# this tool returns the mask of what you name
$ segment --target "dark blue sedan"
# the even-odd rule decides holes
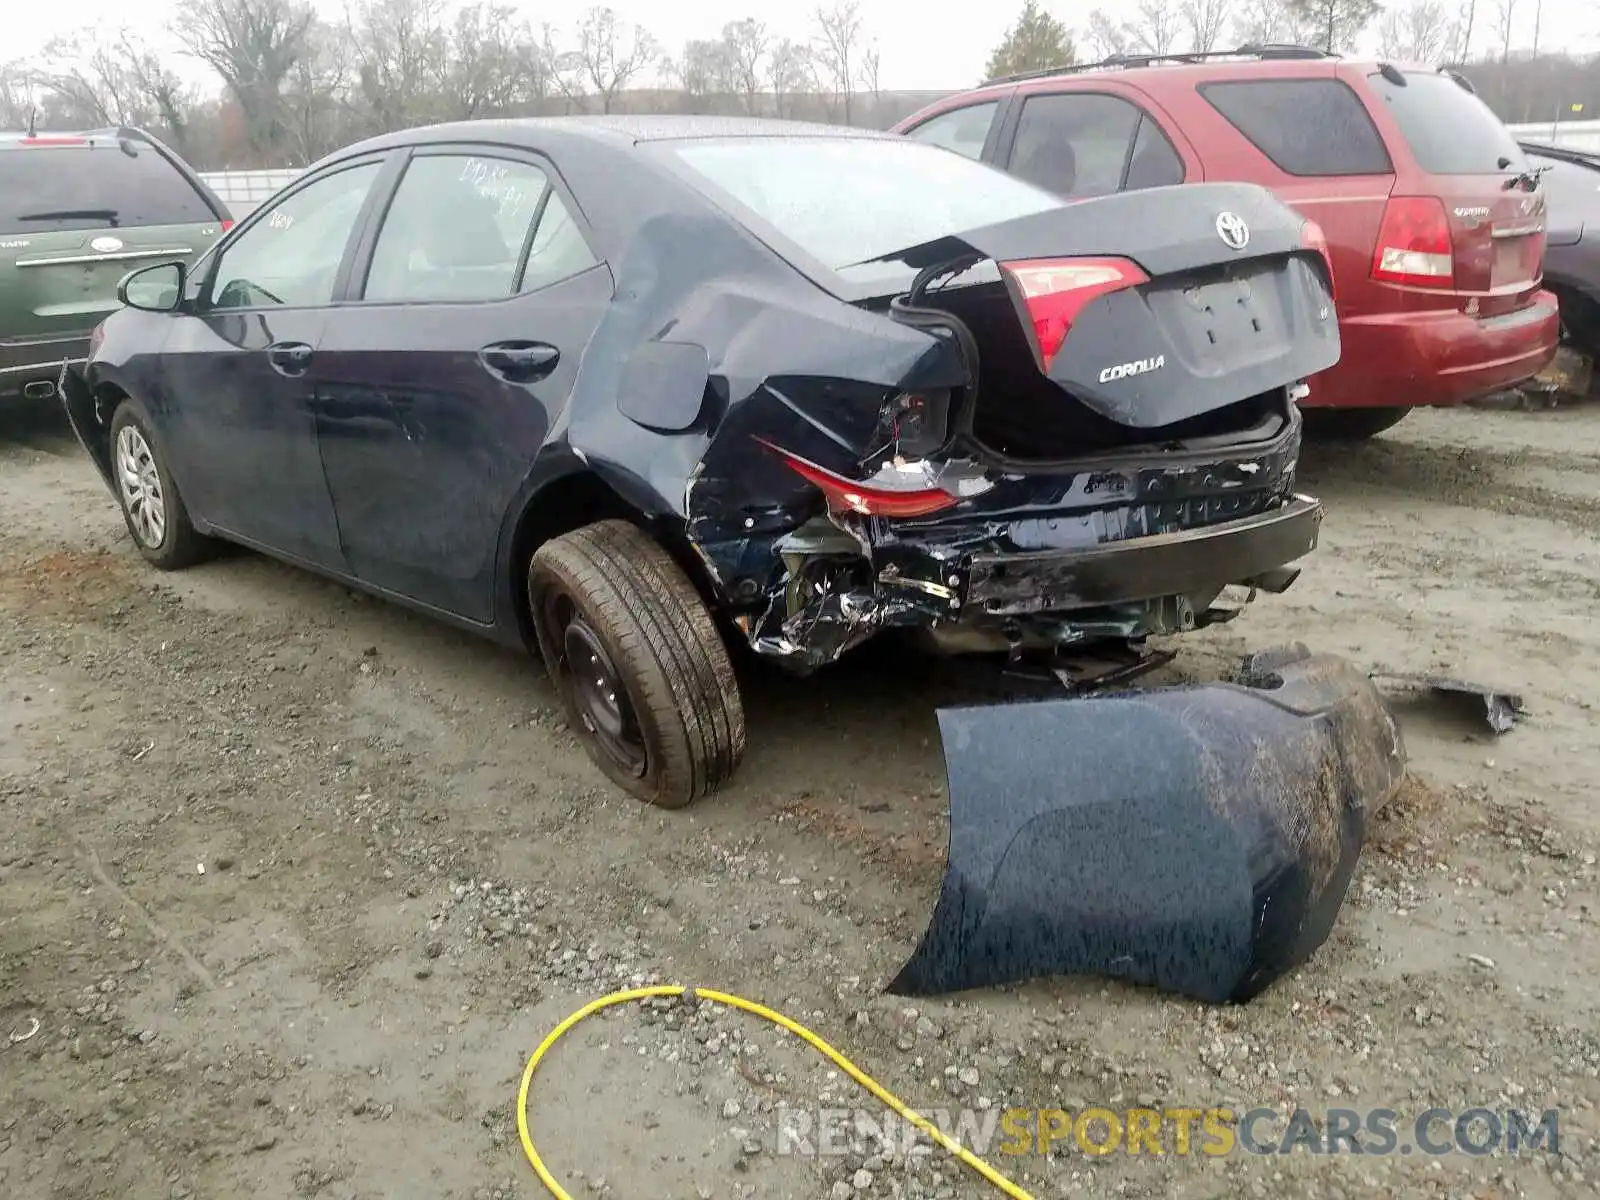
[[[741,647],[805,672],[894,627],[923,633],[939,648],[1020,653],[1184,631],[1232,616],[1259,591],[1282,591],[1315,541],[1322,507],[1294,491],[1300,381],[1338,360],[1338,335],[1316,230],[1262,189],[1236,183],[1162,189],[1074,204],[949,151],[888,135],[790,123],[689,118],[593,118],[453,124],[387,135],[332,155],[252,214],[191,268],[165,264],[129,274],[83,368],[63,368],[60,387],[75,430],[116,496],[141,554],[163,570],[198,562],[219,539],[244,544],[541,655],[592,758],[618,786],[651,803],[680,807],[727,780],[745,749],[745,722],[729,650]]]

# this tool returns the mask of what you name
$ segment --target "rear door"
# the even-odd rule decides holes
[[[116,286],[130,270],[165,260],[192,260],[220,236],[222,221],[209,202],[158,149],[135,139],[41,137],[18,140],[0,152],[0,328],[18,357],[31,345],[34,362],[50,360],[49,345],[78,343],[117,306]]]
[[[586,238],[580,210],[548,160],[502,148],[441,145],[418,150],[410,160],[377,230],[364,238],[348,301],[331,310],[311,371],[319,443],[348,569],[360,580],[458,617],[485,624],[494,619],[495,573],[502,518],[568,399],[583,353],[612,294],[611,280]]]
[[[971,159],[985,161],[992,158],[998,132],[1010,101],[1010,94],[1002,94],[943,111],[902,131],[905,136],[959,153]]]
[[[1496,316],[1524,307],[1536,297],[1542,275],[1546,223],[1545,192],[1509,185],[1516,174],[1530,166],[1513,136],[1482,100],[1445,74],[1420,70],[1401,72],[1392,68],[1365,76],[1364,84],[1375,97],[1380,118],[1388,120],[1413,161],[1402,166],[1394,195],[1432,196],[1441,200],[1450,226],[1455,291],[1478,316]]]

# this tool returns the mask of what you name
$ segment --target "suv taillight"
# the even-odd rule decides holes
[[[999,264],[1029,320],[1041,363],[1046,374],[1069,334],[1074,321],[1091,302],[1107,294],[1149,282],[1146,273],[1130,260],[1114,258],[1077,258],[1052,260],[1024,260]]]
[[[1384,211],[1373,260],[1372,279],[1379,281],[1434,288],[1452,288],[1454,267],[1452,236],[1444,204],[1437,197],[1390,197]]]

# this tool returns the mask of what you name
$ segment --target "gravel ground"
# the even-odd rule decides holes
[[[1086,1156],[1067,1138],[1048,1156],[994,1157],[1036,1196],[1592,1196],[1600,1055],[1595,935],[1600,636],[1591,618],[1600,596],[1600,409],[1550,411],[1419,413],[1369,447],[1311,450],[1302,477],[1331,506],[1322,546],[1291,593],[1259,602],[1235,624],[1185,639],[1171,678],[1213,677],[1242,651],[1296,638],[1395,671],[1441,670],[1523,691],[1531,714],[1498,741],[1425,702],[1401,706],[1413,777],[1377,823],[1335,936],[1311,964],[1247,1007],[1218,1010],[1076,978],[914,1004],[877,994],[913,947],[936,894],[943,857],[943,774],[934,707],[985,691],[972,669],[868,655],[805,683],[748,679],[751,751],[733,786],[683,814],[648,811],[601,786],[527,660],[243,552],[177,576],[144,567],[90,463],[54,423],[9,419],[0,454],[0,1195],[35,1198],[503,1198],[543,1194],[518,1147],[513,1098],[525,1058],[558,1020],[585,1000],[630,982],[699,982],[774,1004],[818,1030],[915,1106],[991,1120],[1006,1107],[1394,1109],[1402,1131],[1426,1108],[1560,1109],[1560,1153]],[[701,1003],[660,1002],[599,1017],[577,1030],[541,1071],[529,1117],[552,1168],[574,1193],[626,1197],[964,1197],[996,1194],[959,1163],[857,1130],[834,1155],[797,1154],[779,1131],[819,1106],[878,1108],[812,1053],[760,1022]]]

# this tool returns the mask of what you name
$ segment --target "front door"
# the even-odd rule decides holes
[[[320,568],[344,570],[337,526],[318,451],[311,402],[311,372],[339,275],[382,162],[375,160],[337,170],[296,189],[261,212],[219,256],[192,313],[179,318],[165,349],[164,374],[171,383],[169,427],[190,507],[202,521],[238,538]]]
[[[357,579],[450,614],[485,624],[494,619],[495,572],[502,519],[571,390],[583,350],[611,296],[611,278],[592,252],[571,204],[541,159],[443,146],[419,151],[407,166],[374,241],[366,278],[330,316],[313,367],[319,439],[345,557]]]

